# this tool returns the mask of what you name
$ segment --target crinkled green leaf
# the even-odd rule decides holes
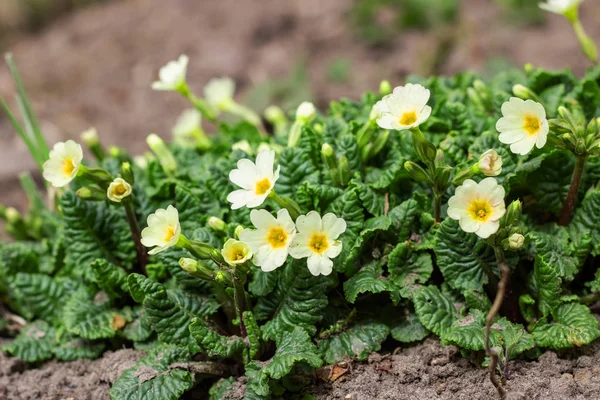
[[[457,318],[459,314],[452,300],[440,292],[438,288],[434,286],[425,286],[416,291],[413,298],[415,307],[415,311],[421,323],[429,330],[442,337],[449,331],[452,325]]]
[[[233,376],[228,378],[222,378],[213,384],[209,390],[209,400],[223,400],[229,398],[227,397],[232,397],[235,389],[234,385],[235,379]]]
[[[252,278],[248,286],[249,292],[258,297],[267,295],[273,291],[277,282],[277,275],[278,275],[275,271],[267,272],[262,271],[260,268],[255,268],[252,272]]]
[[[98,259],[91,263],[91,268],[95,277],[94,281],[98,286],[101,289],[112,298],[118,298],[123,296],[127,291],[127,275],[126,271],[118,267],[103,259]]]
[[[210,357],[229,358],[242,355],[241,354],[246,347],[243,338],[236,336],[228,337],[220,335],[207,327],[203,321],[197,318],[194,318],[189,326],[189,328],[191,335],[200,347],[200,351],[207,353]]]
[[[382,342],[386,339],[390,332],[390,330],[386,324],[373,321],[363,321],[352,325],[340,332],[318,341],[319,349],[323,355],[325,363],[329,364],[333,364],[348,358],[356,358],[359,360],[364,360],[372,353],[380,350]]]
[[[488,281],[486,270],[492,271],[497,269],[493,250],[474,234],[464,232],[460,227],[457,221],[447,218],[441,224],[437,234],[437,244],[435,251],[438,265],[447,283],[452,287],[459,290],[474,290],[481,289]]]
[[[311,334],[316,332],[316,323],[322,319],[322,310],[326,307],[328,300],[326,294],[327,281],[320,276],[316,277],[310,274],[305,259],[287,262],[280,274],[277,285],[273,293],[268,296],[259,298],[254,315],[266,316],[270,314],[271,318],[266,324],[262,326],[263,338],[268,339],[274,339],[291,331],[296,327],[301,327]]]
[[[52,358],[53,354],[53,350],[56,344],[55,336],[56,332],[54,328],[44,321],[40,320],[33,323],[28,324],[24,327],[19,335],[11,342],[2,346],[2,350],[12,355],[20,358],[26,362],[37,362],[46,360]]]
[[[396,318],[390,326],[391,330],[390,331],[391,336],[396,340],[403,343],[409,343],[419,341],[423,339],[429,335],[429,331],[422,324],[415,313],[406,312],[401,318]]]
[[[356,264],[362,252],[370,241],[373,238],[378,234],[383,234],[390,228],[391,222],[390,218],[386,216],[380,216],[371,218],[365,221],[364,226],[346,258],[344,262],[346,271],[356,267]]]
[[[428,281],[433,271],[433,264],[429,253],[418,253],[410,250],[409,245],[405,242],[401,242],[392,250],[388,256],[388,264],[389,277],[396,287],[400,289],[400,296],[407,298],[412,298],[413,293]]]
[[[388,216],[391,219],[393,228],[397,233],[399,242],[409,239],[412,232],[412,226],[419,213],[418,205],[417,201],[413,199],[409,199],[389,211]]]
[[[375,262],[372,262],[365,266],[352,277],[344,283],[344,294],[347,301],[353,304],[360,293],[375,293],[388,292],[394,304],[397,304],[400,299],[399,289],[389,278],[383,276],[383,269],[381,265]]]
[[[260,348],[260,340],[261,334],[260,329],[257,324],[255,319],[253,313],[249,311],[245,311],[243,314],[243,321],[247,331],[248,345],[248,360],[253,360],[258,353]]]
[[[75,337],[67,337],[65,338],[61,338],[60,342],[53,350],[56,358],[62,361],[74,361],[80,359],[94,359],[100,356],[104,350],[105,344],[100,341],[92,341]]]
[[[469,315],[455,319],[452,325],[441,337],[444,344],[453,344],[465,349],[477,351],[484,350],[485,348],[485,314],[479,310],[472,310]],[[492,346],[494,342],[490,337]]]
[[[9,280],[9,287],[16,302],[19,312],[28,319],[38,317],[50,321],[62,317],[62,310],[70,294],[77,288],[76,283],[71,280],[63,278],[53,278],[49,276],[41,274],[18,273]]]
[[[128,399],[135,400],[178,400],[182,394],[194,386],[194,376],[188,371],[170,367],[172,364],[189,361],[189,354],[186,348],[169,345],[163,345],[151,350],[148,355],[138,361],[135,366],[125,371],[114,383],[109,392],[110,397],[114,400]]]
[[[121,329],[125,324],[125,317],[116,310],[112,308],[107,296],[101,292],[96,295],[84,289],[76,291],[68,300],[63,309],[65,326],[69,332],[87,339],[93,339],[110,338],[115,336],[117,330]]]
[[[322,366],[322,360],[318,350],[314,343],[312,343],[310,336],[303,328],[296,326],[289,334],[281,335],[277,343],[277,349],[274,356],[269,360],[263,369],[262,373],[273,379],[279,379],[288,374],[291,370],[294,364],[298,362],[304,362],[315,368]]]
[[[596,256],[600,255],[600,188],[596,188],[588,191],[580,207],[576,211],[572,221],[569,225],[569,231],[572,237],[579,240],[586,232],[589,232],[593,243],[592,255]]]
[[[314,166],[308,154],[297,148],[287,148],[279,155],[279,164],[281,168],[280,177],[275,186],[276,192],[281,196],[287,196],[294,197],[299,186],[305,182],[317,182],[318,172]]]
[[[508,360],[513,359],[522,353],[534,347],[535,343],[533,336],[527,332],[521,324],[516,324],[509,321],[505,318],[501,318],[492,324],[492,332],[496,333],[501,344],[507,353],[508,355]]]
[[[556,265],[548,263],[542,256],[538,255],[535,260],[534,267],[534,272],[533,276],[535,280],[535,285],[537,289],[537,299],[538,307],[543,316],[549,315],[552,311],[560,302],[560,296],[562,292],[561,285],[562,281],[557,270]]]
[[[598,322],[592,314],[587,306],[573,302],[560,304],[552,313],[553,322],[548,322],[544,320],[539,321],[534,328],[532,334],[538,346],[559,349],[588,344],[600,336],[600,331],[598,328]]]

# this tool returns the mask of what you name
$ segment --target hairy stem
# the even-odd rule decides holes
[[[139,270],[145,275],[147,275],[146,268],[147,263],[148,265],[148,256],[145,248],[141,242],[141,235],[138,222],[134,212],[133,205],[130,200],[126,200],[123,202],[126,213],[128,224],[129,224],[136,251]]]
[[[559,218],[558,224],[562,226],[566,226],[569,224],[571,217],[577,198],[578,191],[581,181],[587,157],[587,155],[577,155],[569,190]]]
[[[496,388],[501,399],[505,399],[507,393],[496,375],[496,369],[498,362],[498,354],[490,347],[490,334],[494,319],[500,308],[504,299],[505,291],[509,278],[510,270],[505,261],[503,250],[499,247],[495,246],[494,249],[501,276],[498,284],[496,296],[491,308],[486,317],[485,340],[485,347],[486,355],[490,357],[489,369],[490,379],[492,383]]]
[[[243,313],[246,309],[246,295],[244,286],[245,284],[245,277],[242,272],[236,271],[233,278],[234,292],[234,296],[237,314],[237,318],[239,319],[241,335],[243,337],[247,337],[247,331],[242,316]]]

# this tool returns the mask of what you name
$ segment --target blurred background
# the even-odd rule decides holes
[[[0,0],[0,52],[12,51],[49,144],[69,138],[77,139],[80,132],[92,126],[96,127],[104,144],[121,146],[136,154],[146,150],[145,137],[153,131],[168,139],[178,114],[190,106],[175,93],[154,92],[149,88],[162,65],[184,53],[189,55],[188,84],[198,95],[211,77],[232,76],[238,85],[237,98],[261,113],[268,104],[277,104],[286,109],[294,108],[304,99],[326,108],[329,100],[345,97],[357,98],[364,90],[376,90],[382,78],[397,86],[407,74],[452,74],[466,70],[475,70],[486,76],[511,67],[521,67],[526,63],[553,69],[572,68],[579,76],[589,66],[568,23],[560,16],[543,13],[532,0]],[[0,115],[0,203],[23,209],[24,195],[18,183],[17,174],[24,170],[36,171],[34,163],[4,115]],[[587,0],[581,7],[582,22],[591,37],[600,43],[600,0]],[[0,94],[14,109],[14,87],[7,67],[0,63]]]

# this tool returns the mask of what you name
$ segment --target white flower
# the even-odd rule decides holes
[[[554,13],[559,14],[564,14],[569,11],[579,6],[584,0],[546,0],[546,2],[538,4],[541,9]]]
[[[83,132],[82,132],[80,136],[82,141],[89,147],[91,147],[97,145],[99,141],[98,138],[97,130],[93,127]]]
[[[222,109],[225,104],[233,98],[235,91],[235,82],[230,78],[214,78],[207,83],[204,88],[205,99],[209,104],[218,109]]]
[[[296,119],[304,123],[310,122],[316,115],[316,109],[313,103],[309,102],[302,102],[298,107],[296,111]]]
[[[267,210],[252,210],[250,217],[253,224],[257,229],[244,229],[240,235],[240,239],[251,247],[254,256],[253,261],[255,265],[260,266],[263,271],[267,272],[272,271],[281,266],[285,262],[288,255],[289,248],[296,234],[295,225],[289,214],[288,209],[280,209],[277,214],[277,218],[273,217]]]
[[[279,178],[280,166],[273,172],[275,152],[271,151],[263,151],[259,153],[256,159],[256,164],[248,159],[242,159],[237,162],[237,169],[232,170],[229,175],[230,181],[243,189],[233,191],[228,195],[227,200],[232,203],[232,209],[238,209],[244,206],[251,208],[260,206],[271,192],[275,183]]]
[[[514,233],[508,238],[509,248],[513,250],[517,250],[521,248],[522,247],[524,243],[524,239],[525,239],[523,235],[518,233]]]
[[[517,154],[524,155],[528,154],[535,146],[540,149],[546,144],[549,127],[544,107],[539,103],[532,100],[522,100],[513,96],[509,101],[504,103],[501,108],[503,117],[499,119],[496,125],[496,129],[500,132],[499,139],[502,143],[509,144],[512,152]]]
[[[502,169],[502,158],[495,150],[491,149],[483,153],[480,158],[478,165],[479,169],[484,175],[492,177],[497,176],[501,173]]]
[[[172,130],[173,136],[177,142],[184,144],[195,143],[196,139],[196,134],[200,128],[202,119],[201,113],[194,109],[187,109],[178,118],[176,123]]]
[[[108,199],[114,202],[120,203],[125,197],[129,196],[132,192],[132,188],[130,184],[121,178],[116,178],[109,186],[107,190],[107,195]]]
[[[165,209],[159,209],[154,213],[148,216],[147,221],[148,226],[140,232],[142,236],[141,243],[147,247],[154,247],[148,254],[156,254],[176,245],[181,234],[181,227],[179,221],[178,210],[174,207],[170,205]]]
[[[64,142],[60,142],[55,144],[53,148],[49,153],[49,159],[43,164],[43,177],[55,187],[63,187],[67,185],[76,177],[81,165],[83,157],[83,151],[81,145],[71,140]]]
[[[244,242],[233,239],[229,239],[225,244],[221,252],[225,260],[229,265],[234,266],[243,263],[252,258],[253,254],[249,246]]]
[[[480,237],[484,239],[497,232],[499,225],[499,219],[506,213],[504,200],[505,192],[504,188],[497,183],[496,179],[490,177],[483,180],[478,184],[472,180],[468,179],[460,186],[456,190],[455,195],[449,199],[447,212],[449,217],[458,221],[462,230],[471,233],[475,233]]]
[[[189,58],[185,55],[181,55],[177,61],[171,61],[161,68],[159,72],[159,81],[155,81],[152,85],[152,89],[162,91],[177,90],[185,84],[187,69]]]
[[[294,258],[299,259],[308,257],[307,263],[310,271],[313,275],[329,275],[332,271],[333,263],[331,259],[337,257],[340,253],[342,249],[342,243],[338,238],[346,229],[346,223],[344,219],[336,217],[332,212],[324,215],[322,219],[317,211],[311,211],[306,215],[299,216],[296,222],[298,233],[293,240],[290,250],[290,255]]]
[[[430,95],[430,91],[421,85],[408,83],[404,86],[396,87],[391,94],[384,96],[375,106],[378,114],[377,124],[384,129],[405,130],[420,125],[428,119],[432,111],[431,107],[427,105]]]

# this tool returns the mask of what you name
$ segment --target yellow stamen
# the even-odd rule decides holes
[[[115,194],[120,195],[121,195],[125,194],[127,190],[123,184],[118,184],[120,185],[116,186],[114,190]]]
[[[403,114],[399,120],[400,125],[410,125],[416,122],[417,120],[417,116],[415,111],[414,110],[412,111],[403,113]]]
[[[472,218],[481,222],[486,222],[492,214],[492,207],[488,200],[473,200],[468,208],[468,210]]]
[[[235,247],[230,251],[229,255],[229,259],[232,261],[239,261],[243,260],[246,256],[246,253],[244,249],[240,247]]]
[[[288,236],[286,232],[281,228],[279,227],[269,228],[267,239],[268,243],[270,244],[272,248],[280,248],[285,246],[287,242]]]
[[[260,181],[257,182],[255,186],[255,193],[259,195],[262,195],[266,193],[271,187],[271,183],[269,179],[265,178]]]
[[[71,176],[71,175],[75,169],[75,166],[73,162],[72,158],[65,158],[63,162],[63,166],[62,170],[65,175],[67,176]]]
[[[329,243],[326,234],[318,232],[317,233],[313,233],[311,237],[309,242],[309,246],[314,253],[321,254],[326,251],[329,247]]]
[[[524,121],[523,128],[529,135],[533,135],[538,133],[541,128],[541,123],[538,117],[535,116],[530,114],[526,114],[524,117]]]
[[[167,229],[167,231],[164,237],[164,240],[165,242],[169,242],[175,235],[175,227],[173,226],[168,226]]]

